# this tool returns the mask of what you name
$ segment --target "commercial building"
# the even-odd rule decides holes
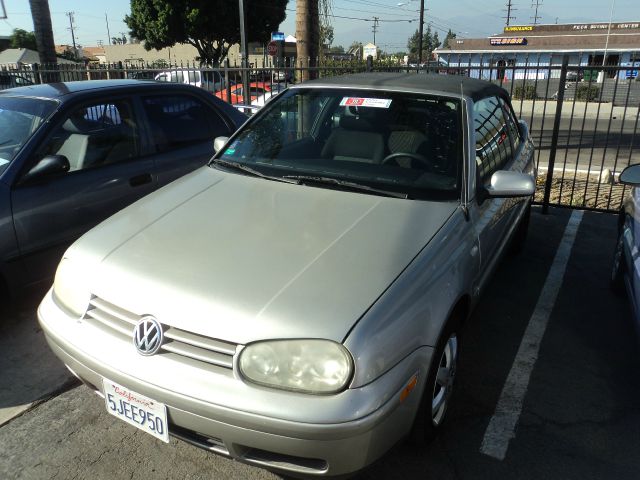
[[[640,21],[628,22],[505,26],[503,33],[486,38],[457,38],[449,40],[448,44],[434,51],[440,62],[450,67],[462,67],[470,70],[472,76],[487,79],[531,79],[552,78],[560,75],[560,70],[540,67],[560,65],[565,54],[569,55],[569,65],[585,67],[593,66],[594,70],[586,69],[584,73],[602,71],[604,66],[621,66],[630,68],[623,70],[604,69],[606,77],[637,78],[640,67]]]

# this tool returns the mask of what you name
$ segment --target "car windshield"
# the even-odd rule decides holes
[[[2,96],[0,100],[0,174],[5,170],[25,143],[43,122],[55,109],[57,105],[55,101]]]
[[[454,200],[460,196],[462,145],[460,99],[455,97],[373,90],[297,88],[283,93],[269,102],[218,156],[228,166],[230,162],[247,166],[271,178],[298,179],[303,183],[311,177],[315,180],[314,185],[329,188],[341,188],[338,180],[350,185],[357,184],[384,191],[405,194],[409,199]]]

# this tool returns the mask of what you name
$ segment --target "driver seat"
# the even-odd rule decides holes
[[[391,154],[400,153],[412,153],[425,155],[428,146],[427,142],[428,140],[426,135],[417,130],[396,130],[389,133],[388,144],[388,148]],[[395,159],[398,166],[405,168],[413,168],[412,159],[408,157],[399,157]]]
[[[330,158],[336,160],[341,160],[376,164],[380,164],[384,158],[385,148],[383,135],[377,131],[375,127],[368,119],[343,115],[340,119],[340,126],[332,131],[323,148],[321,154],[322,158]]]

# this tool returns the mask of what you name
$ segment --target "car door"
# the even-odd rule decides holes
[[[195,95],[174,93],[170,95],[148,95],[141,98],[142,106],[147,118],[150,136],[150,142],[155,152],[154,156],[155,168],[159,185],[164,185],[197,168],[205,165],[214,154],[213,142],[217,136],[230,136],[233,130],[220,112]]]
[[[495,265],[507,241],[513,217],[513,207],[521,200],[510,198],[494,198],[486,196],[485,189],[490,183],[492,174],[499,170],[509,170],[517,168],[517,164],[514,160],[514,151],[504,110],[498,97],[492,96],[474,102],[473,119],[475,142],[476,192],[476,200],[470,209],[478,236],[481,259],[481,277],[478,285],[482,285]]]
[[[45,156],[62,155],[68,160],[70,167],[68,172],[27,182],[18,179],[11,191],[14,225],[18,243],[30,283],[47,277],[52,274],[64,250],[83,233],[114,213],[152,191],[157,186],[153,174],[153,160],[146,153],[133,103],[129,98],[108,98],[78,105],[69,109],[52,128],[28,163],[34,165]]]

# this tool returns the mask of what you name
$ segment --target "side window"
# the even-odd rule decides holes
[[[139,156],[139,137],[137,123],[133,115],[133,110],[129,101],[123,100],[110,103],[92,104],[77,108],[56,128],[39,152],[39,158],[49,155],[64,155],[70,163],[70,172],[128,160]]]
[[[500,102],[503,108],[512,142],[513,148],[516,152],[521,142],[520,131],[512,109],[508,103],[501,98]]]
[[[512,159],[512,148],[509,139],[506,121],[501,105],[496,97],[488,97],[474,103],[474,122],[476,145],[476,161],[480,182],[483,184],[489,181],[491,176],[494,172],[503,168]]]
[[[175,95],[171,96],[156,96],[143,98],[143,106],[149,120],[153,140],[159,153],[190,146],[202,142],[211,142],[218,136],[228,136],[231,132],[222,117],[202,102],[192,97],[185,95]]]
[[[177,83],[184,83],[183,71],[175,71],[173,72],[171,72],[171,81]]]

